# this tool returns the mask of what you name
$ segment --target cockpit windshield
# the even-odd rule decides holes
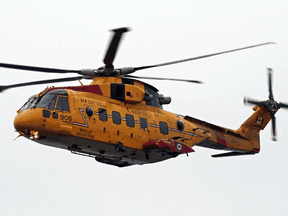
[[[56,102],[57,101],[56,110],[65,111],[69,111],[68,100],[68,95],[65,89],[56,89],[58,90],[53,90],[39,97],[35,97],[37,96],[35,95],[29,98],[27,102],[20,108],[20,111],[28,109],[37,107],[44,108],[52,110],[54,109]],[[58,97],[58,102],[57,99]]]
[[[28,100],[20,109],[20,111],[24,110],[29,109],[31,108],[33,103],[34,103],[35,100],[37,100],[36,95],[32,95],[34,96],[31,96]]]
[[[36,107],[46,108],[52,110],[54,107],[56,102],[57,96],[57,95],[47,93],[47,94],[44,95],[35,106]]]

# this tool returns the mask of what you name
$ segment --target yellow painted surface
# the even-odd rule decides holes
[[[157,140],[176,140],[190,147],[198,144],[204,147],[211,147],[212,144],[218,146],[224,146],[227,150],[248,151],[260,150],[259,135],[259,130],[263,130],[270,120],[269,112],[263,108],[256,107],[254,112],[242,125],[238,130],[232,130],[223,128],[204,122],[190,118],[190,120],[178,115],[162,110],[159,108],[146,105],[143,99],[145,92],[143,83],[139,81],[135,81],[134,85],[125,84],[125,101],[121,101],[110,98],[110,83],[121,83],[121,78],[102,77],[94,80],[91,84],[99,86],[103,95],[80,91],[67,90],[68,95],[69,109],[67,112],[51,110],[51,116],[48,118],[43,117],[43,108],[32,108],[28,110],[20,111],[19,110],[14,122],[15,128],[22,134],[35,137],[34,133],[39,133],[39,138],[43,133],[55,135],[56,142],[58,137],[65,136],[81,138],[81,143],[77,143],[72,139],[68,139],[67,149],[71,149],[76,144],[80,149],[85,148],[92,148],[90,142],[84,142],[87,140],[109,145],[115,145],[122,142],[125,147],[139,151],[143,150],[142,145],[150,141]],[[161,122],[166,122],[168,126],[168,134],[161,134],[159,126]],[[114,124],[112,115],[116,112],[120,113],[121,119],[121,124]],[[99,111],[104,108],[107,112],[107,121],[101,121],[99,117]],[[136,126],[132,127],[127,126],[127,115],[132,115]],[[146,119],[148,124],[147,130],[140,127],[141,119]],[[183,121],[185,126],[182,132],[177,127],[177,120]],[[86,112],[87,107],[92,108],[93,114],[90,118]],[[53,118],[53,115],[58,115],[58,118]],[[26,132],[28,127],[31,132]],[[129,91],[130,95],[126,96]]]

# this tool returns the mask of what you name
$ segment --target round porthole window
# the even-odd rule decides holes
[[[86,113],[88,117],[91,117],[93,114],[93,109],[92,108],[88,106],[86,109]]]

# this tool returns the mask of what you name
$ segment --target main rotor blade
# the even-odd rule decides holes
[[[112,38],[109,46],[106,52],[106,54],[103,60],[104,63],[106,68],[113,68],[113,63],[117,50],[119,46],[119,44],[121,40],[122,34],[130,30],[127,28],[121,28],[112,30],[114,33],[114,34]]]
[[[189,80],[181,79],[167,78],[151,77],[134,76],[132,76],[134,75],[124,75],[123,77],[133,78],[142,79],[147,79],[158,80],[162,80],[177,81],[188,82],[200,84],[203,84],[203,82],[195,80]]]
[[[43,72],[54,73],[79,73],[82,71],[76,70],[72,70],[58,69],[52,68],[38,67],[32,66],[18,65],[14,64],[0,63],[0,67],[2,67],[12,69],[26,70],[31,71]]]
[[[50,83],[54,83],[70,81],[74,81],[79,80],[83,78],[83,76],[78,76],[80,77],[76,77],[64,78],[54,79],[38,81],[22,83],[10,85],[0,86],[0,93],[5,90],[10,89],[8,88],[13,88],[27,86],[42,84]]]
[[[272,76],[273,70],[271,68],[267,68],[268,70],[268,80],[269,94],[269,99],[273,101],[274,101],[274,98],[272,90]]]
[[[266,42],[268,43],[264,43],[256,45],[246,47],[230,50],[217,53],[210,54],[196,57],[180,60],[170,62],[159,64],[147,66],[138,67],[134,68],[136,70],[134,71],[141,70],[156,67],[164,66],[169,65],[185,62],[200,59],[214,56],[231,52],[239,51],[242,50],[256,47],[271,44],[276,44],[273,42]]]

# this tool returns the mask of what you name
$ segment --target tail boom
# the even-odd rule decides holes
[[[260,143],[259,132],[264,129],[271,119],[271,115],[266,107],[253,106],[254,113],[240,126],[238,130],[233,130],[221,127],[193,118],[189,116],[186,116],[185,119],[196,124],[196,127],[202,130],[207,131],[207,138],[198,142],[193,145],[218,150],[225,150],[231,152],[213,156],[216,157],[221,157],[243,155],[248,155],[258,153],[260,152]],[[277,110],[274,111],[277,112]]]

